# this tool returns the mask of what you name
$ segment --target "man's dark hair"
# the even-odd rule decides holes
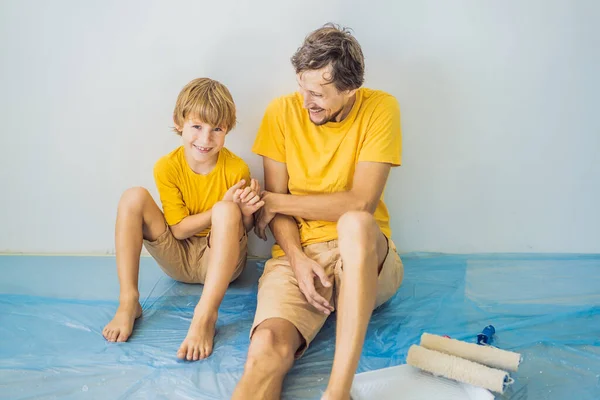
[[[303,44],[292,57],[291,61],[297,74],[308,70],[317,70],[330,65],[332,74],[326,79],[335,86],[338,91],[358,89],[364,83],[364,57],[360,45],[347,28],[329,23],[309,34],[305,39]]]

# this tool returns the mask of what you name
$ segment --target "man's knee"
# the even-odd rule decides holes
[[[146,188],[140,187],[133,187],[128,189],[123,193],[119,202],[119,210],[130,212],[133,211],[141,211],[148,200],[152,197]]]
[[[379,228],[373,215],[364,211],[350,211],[343,214],[338,221],[337,228],[338,232],[338,236],[342,237],[349,234],[356,237],[360,240],[364,240],[369,241],[376,238],[379,232]]]
[[[352,211],[342,215],[338,222],[338,234],[342,258],[377,260],[380,260],[376,263],[345,263],[344,267],[349,268],[353,266],[370,268],[374,264],[379,272],[387,253],[387,240],[379,228],[373,215],[369,213],[360,211]]]
[[[213,220],[213,224],[216,222],[224,223],[222,222],[238,222],[242,220],[241,212],[239,207],[236,203],[229,201],[218,201],[212,208],[212,214],[211,219]]]
[[[248,354],[247,367],[251,369],[258,368],[266,372],[270,371],[274,372],[283,370],[287,371],[292,366],[296,349],[293,348],[293,343],[288,342],[278,334],[276,330],[270,327],[261,328],[260,325],[253,334]]]

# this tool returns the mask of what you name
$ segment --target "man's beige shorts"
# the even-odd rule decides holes
[[[186,283],[199,283],[203,284],[205,281],[211,249],[210,234],[205,237],[193,236],[184,240],[179,240],[174,237],[168,225],[166,229],[155,241],[150,241],[144,240],[144,246],[166,274],[175,280]],[[247,236],[245,231],[239,242],[239,247],[240,253],[237,265],[231,281],[237,279],[242,272],[246,263],[247,251]]]
[[[278,258],[271,258],[266,264],[262,275],[259,281],[257,309],[250,336],[259,324],[270,318],[280,318],[290,321],[298,330],[306,342],[296,354],[299,358],[307,348],[327,319],[327,315],[315,309],[306,299],[301,290],[286,256]],[[343,274],[343,267],[337,240],[314,244],[303,247],[306,255],[321,265],[330,279],[333,277],[334,285],[328,288],[323,286],[319,279],[315,279],[315,288],[319,294],[331,303],[335,304]],[[377,286],[377,292],[375,308],[379,307],[393,296],[399,288],[403,279],[404,269],[395,245],[392,240],[388,238],[388,252],[379,274]]]

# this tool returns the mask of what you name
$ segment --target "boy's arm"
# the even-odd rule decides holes
[[[211,223],[212,210],[208,210],[198,214],[187,216],[178,223],[169,227],[174,237],[179,240],[183,240],[195,235],[210,227]]]
[[[246,232],[247,232],[251,231],[254,226],[254,215],[248,215],[250,216],[243,215],[242,218],[244,227],[245,227]]]
[[[183,240],[203,231],[211,226],[212,209],[207,210],[207,211],[193,215],[189,215],[182,219],[179,223],[169,226],[174,237],[179,240]],[[244,186],[245,180],[243,179],[230,188],[228,190],[223,197],[222,201],[233,201],[233,195],[237,189],[239,189]]]
[[[243,189],[236,190],[233,196],[233,200],[240,208],[242,215],[242,221],[247,233],[254,227],[255,218],[254,215],[264,204],[260,197],[260,185],[257,180],[248,178],[250,181],[250,185]],[[249,177],[249,170],[247,175]]]

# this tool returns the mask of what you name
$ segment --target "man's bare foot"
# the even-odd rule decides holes
[[[179,359],[185,359],[189,361],[195,361],[206,358],[212,353],[215,333],[215,327],[217,320],[218,312],[208,313],[197,313],[195,312],[187,335],[176,354]]]
[[[118,308],[113,319],[106,325],[102,332],[103,336],[110,342],[126,342],[132,333],[134,321],[142,315],[142,308],[137,298],[132,300],[121,300]]]

